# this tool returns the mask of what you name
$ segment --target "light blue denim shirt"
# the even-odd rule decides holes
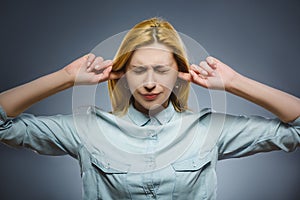
[[[180,113],[175,111],[171,103],[166,109],[152,117],[146,116],[130,106],[126,116],[118,117],[93,107],[81,108],[71,115],[41,116],[37,117],[30,114],[23,114],[13,119],[7,118],[4,111],[0,106],[0,140],[8,145],[28,147],[41,154],[54,155],[68,154],[75,158],[79,161],[83,183],[83,199],[197,199],[216,199],[216,188],[217,184],[216,171],[216,162],[221,159],[247,156],[255,153],[276,150],[293,151],[300,145],[300,118],[296,119],[293,123],[285,124],[276,119],[267,119],[260,117],[235,116],[212,112],[207,108],[198,113],[188,111]]]

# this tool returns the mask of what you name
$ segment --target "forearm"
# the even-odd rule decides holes
[[[268,86],[248,78],[241,75],[237,75],[226,89],[229,92],[239,96],[261,106],[270,111],[277,116],[281,121],[286,122],[290,122],[294,120],[300,116],[300,99],[296,97],[284,92],[274,88]]]
[[[4,92],[0,94],[0,104],[6,112],[7,116],[14,117],[18,115],[35,103],[47,97],[65,89],[72,87],[73,83],[72,78],[64,69],[58,71],[42,77],[30,82],[20,86],[11,89]]]

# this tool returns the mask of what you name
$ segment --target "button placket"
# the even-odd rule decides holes
[[[158,126],[157,128],[158,123],[156,119],[152,117],[150,119],[149,126],[151,127],[148,131],[148,135],[149,139],[153,140],[157,140],[157,134],[158,130],[157,132]]]
[[[148,198],[155,199],[157,198],[156,194],[154,190],[153,186],[150,186],[148,185],[143,187],[146,195]]]
[[[154,182],[153,172],[150,172],[156,168],[156,160],[154,152],[156,151],[158,139],[157,131],[157,127],[158,123],[155,118],[151,117],[148,124],[147,137],[147,141],[146,146],[147,144],[146,151],[147,155],[145,155],[145,159],[147,171],[151,171],[148,173],[143,174],[143,187],[145,194],[147,197],[147,199],[157,199],[157,192],[159,185],[154,183],[153,180]]]

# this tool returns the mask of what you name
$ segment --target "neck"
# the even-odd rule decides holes
[[[149,109],[148,109],[144,107],[140,104],[134,100],[133,105],[135,108],[136,109],[144,114],[148,116],[153,116],[165,109],[168,106],[169,102],[170,101],[167,101],[161,105],[157,104],[153,106]]]

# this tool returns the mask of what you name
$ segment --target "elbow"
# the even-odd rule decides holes
[[[293,117],[282,117],[280,118],[281,122],[288,124],[286,123],[292,123],[300,117],[300,113],[299,115],[297,115]]]
[[[6,117],[13,118],[17,117],[20,113],[16,111],[4,108],[3,106],[2,109],[4,112],[6,116]]]

